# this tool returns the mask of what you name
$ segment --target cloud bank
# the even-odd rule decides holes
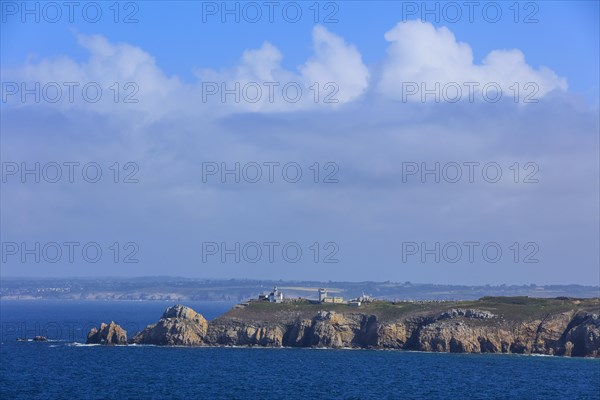
[[[238,65],[217,70],[197,69],[198,82],[188,83],[164,73],[150,53],[128,43],[112,43],[100,36],[77,36],[90,57],[83,63],[63,56],[27,64],[15,71],[2,71],[8,79],[47,82],[98,81],[107,92],[99,102],[21,103],[17,94],[2,109],[2,160],[18,162],[96,162],[103,166],[106,178],[100,183],[21,183],[12,176],[2,189],[2,221],[3,241],[100,241],[105,243],[137,241],[141,263],[125,265],[108,260],[99,264],[2,264],[2,275],[175,275],[224,278],[230,277],[338,280],[388,280],[457,283],[593,283],[598,281],[598,110],[588,108],[567,91],[566,81],[549,70],[528,66],[519,50],[494,50],[478,66],[468,45],[457,41],[449,30],[418,22],[399,23],[384,36],[390,42],[386,56],[378,65],[365,66],[356,47],[321,26],[313,30],[314,54],[292,71],[282,68],[283,54],[268,42],[242,53]],[[509,86],[513,80],[537,81],[539,102],[524,107],[510,100],[498,102],[421,102],[419,95],[402,102],[402,82],[419,81],[493,80]],[[202,263],[201,242],[255,242],[274,241],[303,243],[306,257],[300,263]],[[501,242],[506,256],[499,262],[423,263],[416,259],[402,262],[402,242],[467,242]],[[254,82],[297,82],[306,95],[294,103],[281,98],[234,102],[235,94],[213,94],[204,102],[206,82],[223,82],[228,89]],[[203,164],[208,162],[227,166],[278,163],[276,182],[221,181],[218,174],[203,182]],[[403,180],[407,164],[427,167],[478,162],[477,180],[452,183],[446,179],[421,181],[420,173]],[[337,242],[339,263],[315,263],[308,247],[315,243]],[[516,242],[539,244],[538,264],[514,262],[509,247]],[[111,166],[118,161],[122,172],[127,160],[138,164],[138,184],[114,184]],[[310,88],[318,80],[322,94],[329,94],[322,85],[332,80],[339,85],[335,103],[315,102]],[[281,166],[294,162],[302,167],[302,180],[293,184],[281,178]],[[499,164],[504,175],[495,183],[481,179],[481,167],[489,162]],[[124,89],[125,82],[137,82],[136,102],[123,102],[133,91]],[[534,170],[537,165],[536,184],[523,181]],[[109,87],[119,82],[118,102]],[[334,172],[337,183],[324,183],[324,178]]]
[[[253,111],[258,112],[282,112],[315,109],[331,109],[365,100],[371,93],[378,98],[419,102],[455,101],[455,87],[460,87],[465,93],[461,100],[469,101],[468,92],[478,93],[489,83],[511,97],[540,99],[554,91],[567,91],[567,81],[544,66],[536,69],[526,63],[524,54],[518,50],[491,50],[480,65],[474,64],[472,51],[468,44],[458,42],[450,30],[444,27],[436,28],[429,23],[418,21],[407,21],[398,24],[383,35],[389,43],[386,56],[379,64],[369,67],[364,64],[359,50],[322,26],[313,28],[313,55],[295,70],[287,70],[282,67],[283,54],[267,41],[258,48],[246,50],[241,56],[238,65],[220,70],[197,68],[198,83],[184,84],[176,77],[167,77],[157,65],[153,57],[138,47],[125,43],[112,43],[102,36],[77,35],[79,44],[89,52],[88,61],[78,63],[66,56],[27,64],[17,70],[3,71],[8,81],[49,82],[98,82],[104,89],[105,95],[100,103],[105,105],[104,111],[113,112],[114,89],[110,89],[114,83],[134,82],[137,88],[120,89],[121,102],[128,94],[140,103],[135,109],[145,111],[153,117],[182,108],[190,109],[201,103],[210,114]],[[439,99],[424,92],[436,89],[437,83]],[[8,96],[9,101],[18,103],[19,95]],[[87,105],[80,101],[66,104],[70,106]],[[407,96],[407,84],[414,93]],[[102,108],[94,103],[94,110]],[[454,88],[444,89],[450,83]]]

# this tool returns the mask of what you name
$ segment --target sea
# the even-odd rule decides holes
[[[561,357],[493,354],[456,354],[377,350],[264,348],[199,348],[140,346],[111,346],[85,345],[87,331],[103,322],[114,321],[126,329],[129,337],[147,325],[157,321],[165,309],[176,303],[157,301],[54,301],[12,300],[0,302],[0,399],[258,399],[262,400],[307,399],[520,399],[560,400],[600,399],[600,360]],[[231,307],[232,303],[210,302],[182,302],[210,319],[216,318]],[[47,336],[48,342],[16,341],[20,337],[32,338],[37,335]]]

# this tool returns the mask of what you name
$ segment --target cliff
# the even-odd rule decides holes
[[[135,336],[130,342],[145,344],[201,346],[210,345],[230,346],[309,347],[397,349],[442,352],[538,354],[595,357],[600,357],[600,321],[599,317],[600,299],[539,299],[523,297],[485,297],[476,301],[397,303],[377,301],[356,307],[339,304],[314,304],[303,300],[285,302],[281,304],[253,301],[235,307],[222,316],[208,323],[204,318],[187,307],[177,306],[169,308],[158,323],[150,326]]]
[[[210,323],[205,340],[210,344],[229,345],[309,347],[404,349],[409,350],[443,352],[539,354],[598,357],[600,353],[600,320],[598,316],[600,299],[534,299],[525,297],[509,298],[488,298],[476,301],[427,303],[394,303],[377,301],[357,308],[344,305],[316,305],[301,301],[281,304],[253,302],[235,308]]]

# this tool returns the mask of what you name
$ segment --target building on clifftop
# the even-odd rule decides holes
[[[327,290],[323,288],[320,288],[318,292],[319,292],[319,302],[322,303],[328,303],[345,304],[343,297],[332,296],[328,296]]]
[[[268,301],[271,302],[278,303],[282,303],[283,301],[283,293],[276,287],[274,287],[274,289],[267,297]]]

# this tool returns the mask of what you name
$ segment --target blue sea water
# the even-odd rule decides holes
[[[130,336],[147,324],[156,322],[164,310],[174,303],[152,302],[1,301],[0,306],[1,337],[0,356],[0,399],[220,399],[479,399],[600,399],[600,360],[533,356],[418,353],[398,351],[301,349],[224,348],[167,348],[151,346],[85,346],[85,335],[92,326],[113,320],[127,328]],[[231,303],[185,302],[210,320],[230,308]],[[48,342],[17,342],[16,337],[43,335],[53,340]]]

